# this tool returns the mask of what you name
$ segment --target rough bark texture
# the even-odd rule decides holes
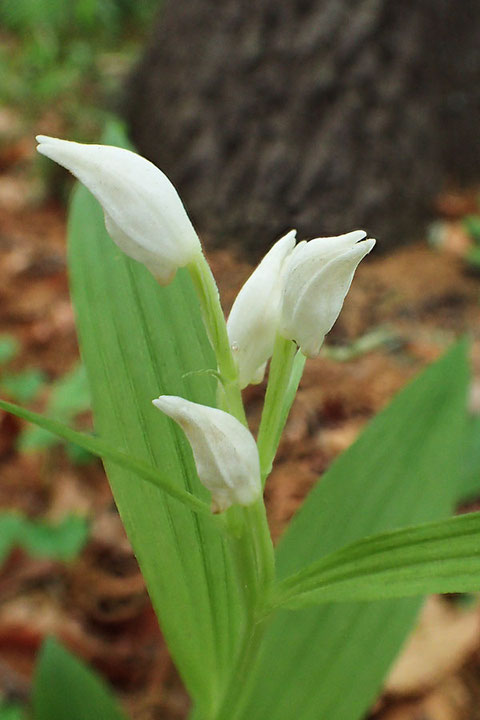
[[[301,237],[338,233],[363,226],[386,247],[420,236],[434,196],[445,182],[480,178],[479,88],[480,58],[480,3],[476,0],[274,0],[190,0],[183,2],[165,0],[151,44],[129,83],[125,108],[137,149],[158,164],[174,181],[198,229],[216,244],[235,241],[257,256],[283,231],[296,226]]]

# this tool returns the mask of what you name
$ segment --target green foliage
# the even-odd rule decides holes
[[[474,245],[469,250],[466,257],[467,262],[474,268],[480,267],[480,214],[472,214],[464,217],[462,221],[465,230],[472,240]]]
[[[9,335],[0,335],[0,366],[6,365],[18,354],[19,350],[19,343],[13,336]]]
[[[102,210],[83,187],[77,187],[72,203],[69,226],[69,244],[72,294],[76,311],[81,349],[91,388],[96,431],[101,439],[166,472],[172,483],[208,502],[208,493],[198,480],[190,448],[182,432],[152,406],[152,399],[163,393],[176,394],[207,405],[215,405],[215,378],[195,371],[214,367],[214,357],[201,321],[198,303],[188,274],[182,270],[168,287],[160,288],[146,269],[121,253],[106,234]],[[194,699],[205,712],[214,705],[231,666],[243,618],[243,612],[228,546],[211,517],[200,517],[170,499],[160,490],[144,483],[133,473],[107,461],[106,466],[115,499],[144,576],[164,633],[180,673]],[[110,131],[105,140],[108,144],[122,144],[126,139],[118,132]]]
[[[396,397],[390,406],[373,420],[357,442],[332,465],[295,517],[276,551],[277,577],[263,503],[232,508],[216,519],[208,511],[208,493],[199,481],[188,442],[180,429],[152,407],[151,400],[164,392],[214,407],[217,401],[243,420],[243,407],[217,290],[203,255],[179,272],[169,286],[161,289],[146,269],[122,254],[106,235],[103,212],[82,186],[75,191],[69,221],[71,284],[81,348],[91,391],[97,437],[77,433],[65,423],[84,408],[83,380],[68,378],[66,393],[52,393],[49,411],[62,421],[49,419],[0,400],[0,406],[103,457],[115,499],[137,557],[169,647],[194,703],[192,720],[288,720],[294,715],[304,720],[333,717],[337,720],[359,720],[366,713],[388,668],[412,626],[421,602],[404,598],[430,591],[477,590],[480,576],[478,553],[479,514],[442,521],[469,486],[459,458],[466,445],[466,397],[469,380],[465,343],[460,343]],[[53,643],[42,653],[34,696],[35,718],[70,717],[79,703],[79,718],[119,717],[107,693],[90,674]],[[262,474],[267,475],[302,372],[304,358],[298,355],[293,341],[276,340],[258,443]],[[105,142],[123,145],[126,139],[117,128],[109,128]],[[199,301],[209,329],[210,345],[201,318]]]
[[[157,468],[117,449],[99,438],[75,431],[65,424],[0,399],[0,408],[34,424],[50,435],[61,438],[70,443],[72,447],[78,447],[86,452],[89,456],[94,455],[114,463],[125,470],[133,472],[140,478],[161,489],[172,497],[188,506],[195,511],[212,516],[208,505],[190,493],[183,490],[172,483],[168,475]]]
[[[480,244],[480,215],[468,215],[463,218],[463,224],[465,229],[472,239],[478,244]]]
[[[79,363],[68,373],[52,384],[46,409],[46,414],[69,426],[78,415],[89,410],[91,404],[87,378],[84,367]],[[58,437],[42,427],[24,429],[19,437],[18,447],[21,452],[41,450],[51,447],[58,443]],[[83,449],[79,455],[78,447],[67,445],[71,457],[75,458],[77,452],[76,461],[87,462],[91,459],[91,455]]]
[[[462,457],[463,461],[462,465],[463,469],[462,490],[459,499],[461,501],[467,501],[476,499],[480,497],[480,416],[476,415],[468,418],[463,452]]]
[[[27,403],[34,399],[45,384],[46,380],[46,376],[41,370],[35,369],[28,369],[14,374],[6,374],[1,377],[1,385],[7,392],[10,397],[22,403]]]
[[[31,555],[65,561],[69,561],[75,558],[84,546],[88,537],[88,524],[85,518],[78,516],[68,516],[60,524],[54,524],[39,520],[31,520],[18,514],[5,512],[0,514],[0,565],[14,547],[20,547]]]
[[[55,111],[62,117],[70,135],[93,139],[105,120],[105,113],[101,111],[103,97],[113,77],[131,62],[136,51],[136,37],[144,32],[161,2],[156,0],[38,0],[1,0],[0,5],[0,24],[9,39],[0,46],[0,62],[3,72],[0,88],[0,102],[19,106],[23,114],[30,113],[32,121],[38,121],[38,114],[55,101]],[[108,56],[109,51],[117,53],[113,73]]]
[[[8,394],[12,398],[22,403],[30,402],[38,393],[41,387],[45,384],[46,380],[45,374],[40,370],[28,368],[19,372],[9,372],[4,369],[17,356],[20,351],[20,345],[17,339],[10,335],[4,335],[0,337],[0,367],[2,370],[0,377],[0,385]]]
[[[34,680],[33,695],[33,720],[93,720],[128,720],[126,716],[119,706],[113,694],[101,678],[53,639],[49,637],[43,645],[37,663]]]
[[[298,608],[329,601],[342,602],[359,600],[363,601],[447,592],[480,592],[480,555],[478,551],[480,536],[480,512],[459,517],[372,536],[352,544],[303,569],[280,584],[273,604],[290,608]]]
[[[22,403],[26,403],[34,399],[43,385],[45,384],[46,378],[44,373],[37,369],[27,369],[17,372],[9,372],[4,369],[18,354],[20,350],[20,345],[14,337],[9,335],[0,336],[0,367],[2,370],[0,377],[0,385],[8,394],[12,398]]]
[[[158,0],[72,0],[66,4],[63,0],[2,0],[0,7],[0,20],[5,28],[24,35],[37,32],[48,32],[58,37],[64,37],[76,33],[83,35],[93,32],[113,37],[120,31],[125,23],[143,21],[149,18],[152,11],[159,6]]]
[[[78,363],[72,370],[56,381],[52,383],[46,410],[48,414],[53,416],[65,424],[72,424],[76,416],[90,409],[90,398],[87,379],[84,367]],[[28,368],[23,370],[15,372],[3,370],[0,376],[0,388],[11,398],[23,404],[34,400],[41,390],[47,386],[47,378],[43,371],[33,368]],[[58,444],[58,436],[39,426],[35,428],[28,428],[21,433],[18,442],[18,449],[22,452],[44,450]],[[6,366],[20,351],[19,343],[13,337],[6,335],[0,338],[0,366]],[[85,448],[68,442],[66,446],[67,453],[74,464],[81,464],[89,462],[92,458],[91,454]]]
[[[280,577],[285,578],[346,545],[370,535],[417,523],[432,521],[450,513],[455,499],[461,491],[460,456],[464,441],[468,371],[464,344],[459,344],[399,394],[387,408],[375,418],[356,442],[338,458],[311,493],[287,530],[277,549],[277,567]],[[252,720],[288,720],[293,716],[306,720],[333,717],[337,720],[359,720],[367,711],[381,685],[384,676],[411,628],[419,607],[418,600],[405,599],[360,603],[329,604],[295,611],[280,611],[269,626],[250,698],[237,717]]]
[[[25,720],[23,709],[20,705],[16,704],[6,703],[8,702],[2,703],[0,700],[0,720]]]

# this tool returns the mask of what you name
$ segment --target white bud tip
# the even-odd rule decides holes
[[[200,482],[211,492],[213,512],[223,512],[234,504],[249,505],[257,501],[262,492],[258,451],[254,438],[246,427],[237,419],[224,411],[192,402],[177,396],[162,396],[152,401],[154,406],[177,422],[186,434],[191,446]]]
[[[152,404],[166,414],[170,416],[178,407],[178,399],[173,396],[161,396],[151,402]]]

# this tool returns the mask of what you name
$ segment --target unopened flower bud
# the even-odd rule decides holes
[[[375,244],[375,239],[365,239],[366,233],[362,231],[356,231],[338,237],[320,238],[298,244],[288,259],[285,272],[280,329],[280,334],[287,339],[296,341],[305,356],[314,357],[319,354],[325,335],[330,331],[340,312],[346,295],[350,287],[356,268],[365,255],[369,253]]]
[[[84,184],[102,205],[107,230],[114,241],[126,254],[145,265],[162,284],[168,283],[173,277],[177,269],[186,265],[201,251],[199,240],[175,188],[165,175],[152,163],[131,151],[111,146],[77,143],[38,135],[38,151],[68,169]]]
[[[199,478],[202,483],[212,494],[212,512],[222,512],[235,504],[246,506],[255,502],[261,495],[261,483],[258,450],[254,439],[249,430],[231,415],[221,410],[198,404],[176,396],[162,396],[152,401],[155,406],[178,423],[184,431],[191,445]]]
[[[240,387],[261,382],[265,372],[266,363],[272,354],[280,317],[280,309],[283,269],[286,259],[294,248],[296,231],[292,230],[275,243],[242,287],[232,307],[227,324],[228,334],[238,369]]]

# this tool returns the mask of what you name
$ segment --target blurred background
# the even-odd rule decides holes
[[[360,267],[344,309],[321,358],[309,362],[267,492],[269,519],[276,539],[315,480],[394,393],[465,331],[473,337],[472,429],[479,430],[480,394],[480,131],[480,4],[475,0],[408,0],[400,4],[381,0],[260,0],[256,2],[197,0],[0,0],[0,395],[87,430],[92,428],[88,389],[78,350],[66,268],[66,204],[73,180],[59,167],[34,154],[34,135],[41,133],[86,142],[98,142],[107,118],[121,118],[139,152],[158,164],[176,184],[201,236],[219,284],[226,312],[256,261],[284,231],[296,226],[300,239],[363,228],[379,240],[374,252]],[[23,718],[37,649],[50,633],[106,676],[135,720],[184,719],[189,703],[170,661],[100,464],[85,452],[0,413],[0,720]],[[413,635],[369,717],[376,720],[471,720],[480,717],[480,610],[475,597],[430,598]],[[474,441],[465,451],[465,475],[472,488],[470,508],[479,507],[480,453]],[[264,387],[251,387],[244,393],[253,429],[257,426]]]

